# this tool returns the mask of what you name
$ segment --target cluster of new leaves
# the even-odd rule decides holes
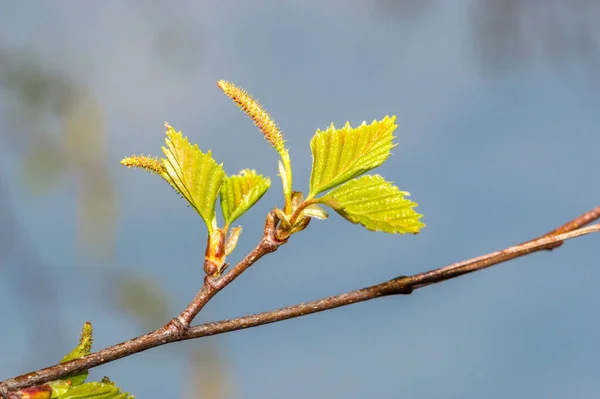
[[[120,163],[129,167],[138,167],[159,175],[166,181],[183,197],[205,222],[209,233],[209,240],[205,262],[205,269],[209,275],[219,276],[225,266],[225,257],[234,249],[242,229],[238,227],[231,229],[229,237],[225,239],[232,223],[255,204],[263,196],[270,186],[270,179],[258,174],[253,170],[246,169],[235,175],[227,176],[221,165],[215,161],[210,151],[203,153],[197,146],[190,143],[187,138],[166,123],[166,147],[162,147],[164,158],[158,159],[146,156],[134,156],[123,159]],[[215,209],[218,196],[221,200],[221,208],[225,224],[223,228],[219,228]]]
[[[102,381],[86,382],[88,375],[88,371],[84,370],[70,375],[58,380],[43,385],[25,389],[19,392],[21,398],[26,399],[132,399],[135,397],[127,392],[122,392],[108,377],[104,377]],[[93,338],[93,332],[91,323],[86,322],[82,330],[79,344],[68,354],[61,361],[61,363],[76,359],[89,354],[91,350]]]
[[[313,163],[310,181],[310,190],[307,200],[329,206],[352,223],[359,223],[370,230],[391,233],[417,233],[425,225],[419,221],[421,215],[416,213],[413,209],[417,204],[405,198],[410,194],[402,191],[379,175],[368,175],[358,178],[362,174],[379,166],[389,158],[391,149],[395,146],[393,132],[396,128],[395,117],[386,116],[382,121],[373,121],[369,126],[364,123],[355,129],[348,124],[337,130],[333,124],[325,131],[318,130],[311,142]],[[333,188],[327,194],[313,200],[317,195]]]
[[[223,170],[222,165],[217,163],[212,156],[211,151],[204,153],[196,145],[192,145],[182,133],[176,131],[166,122],[166,147],[162,148],[165,157],[160,159],[143,156],[134,156],[123,159],[120,163],[129,167],[138,167],[157,174],[165,180],[192,206],[205,222],[210,233],[218,228],[215,209],[217,198],[221,196],[222,213],[225,220],[225,226],[228,227],[259,200],[270,187],[270,179],[257,174],[254,170],[243,170],[239,175],[227,176]]]
[[[342,129],[336,129],[333,124],[325,131],[318,130],[310,143],[313,160],[309,193],[305,199],[301,192],[293,191],[291,187],[291,168],[289,155],[283,144],[283,137],[277,125],[270,116],[248,93],[229,82],[219,80],[218,85],[242,110],[248,114],[282,158],[279,168],[283,183],[286,203],[284,209],[274,209],[280,220],[284,238],[305,228],[311,218],[327,219],[327,214],[318,204],[327,205],[351,222],[359,223],[370,230],[391,233],[417,233],[425,225],[419,221],[422,215],[416,213],[413,209],[417,204],[407,199],[409,193],[402,191],[378,175],[358,177],[366,172],[379,166],[389,158],[391,149],[395,146],[393,132],[397,127],[394,117],[386,117],[369,125],[365,123],[354,129],[347,123]],[[316,195],[332,190],[321,197]]]
[[[400,190],[378,175],[358,177],[381,165],[389,156],[394,144],[395,117],[386,116],[383,120],[353,128],[347,123],[341,130],[332,125],[324,131],[318,130],[310,143],[313,159],[309,193],[305,198],[302,192],[292,190],[292,171],[290,157],[282,134],[274,120],[257,101],[244,90],[227,81],[219,81],[218,86],[228,96],[251,118],[264,136],[280,155],[279,170],[282,180],[285,203],[283,209],[274,208],[279,220],[278,237],[284,240],[293,234],[306,228],[311,218],[326,219],[328,214],[320,205],[328,206],[353,223],[358,223],[373,231],[383,231],[389,233],[417,233],[424,225],[419,220],[421,216],[412,209],[418,204],[407,199],[408,193]],[[255,204],[265,193],[270,185],[270,179],[257,174],[254,170],[243,170],[239,175],[227,176],[220,165],[214,160],[210,151],[205,153],[165,122],[167,147],[163,147],[164,158],[159,159],[145,156],[135,156],[122,159],[121,164],[130,167],[138,167],[159,175],[171,185],[196,211],[206,223],[209,236],[205,258],[205,272],[215,277],[219,276],[226,266],[225,258],[234,249],[241,230],[240,226],[229,230],[232,223]],[[216,202],[219,197],[225,226],[219,229],[215,210]]]

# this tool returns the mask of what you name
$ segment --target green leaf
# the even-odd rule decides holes
[[[389,157],[391,149],[395,146],[393,142],[394,137],[392,133],[396,129],[395,116],[386,116],[382,121],[374,121],[369,126],[364,122],[358,128],[351,128],[348,122],[342,129],[336,129],[332,123],[326,131],[318,130],[310,142],[313,160],[310,182],[310,192],[308,198],[312,198],[316,195],[358,176],[370,170],[379,166]]]
[[[270,179],[257,174],[255,170],[242,170],[240,174],[226,177],[221,187],[220,198],[222,211],[226,225],[229,225],[238,218],[250,208],[263,196],[270,186]]]
[[[162,148],[166,158],[161,160],[165,170],[161,175],[182,197],[186,199],[204,220],[210,233],[216,228],[215,203],[225,176],[222,166],[213,159],[210,150],[205,154],[195,145],[190,144],[187,137],[183,137],[182,132],[177,132],[169,125],[165,123],[167,131],[166,146]]]
[[[122,392],[120,388],[116,387],[111,381],[106,378],[101,382],[90,382],[79,385],[70,389],[56,398],[61,399],[86,399],[90,398],[97,399],[133,399],[134,397],[127,392]]]
[[[315,201],[329,206],[345,218],[353,223],[358,223],[373,231],[383,231],[389,233],[418,233],[425,225],[419,220],[422,216],[413,210],[417,204],[405,198],[409,193],[402,191],[379,175],[368,175],[350,181],[338,187]]]
[[[51,398],[56,398],[60,397],[70,389],[71,389],[72,385],[71,385],[70,381],[60,380],[56,380],[48,383],[52,390]]]
[[[86,322],[83,327],[81,332],[79,344],[68,354],[63,357],[61,363],[76,359],[89,354],[91,350],[93,339],[93,329],[90,322]],[[84,370],[61,378],[61,380],[70,380],[73,387],[84,383],[88,375],[88,371]]]

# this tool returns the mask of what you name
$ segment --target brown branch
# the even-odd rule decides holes
[[[557,242],[600,231],[600,224],[596,224],[558,235],[549,235],[496,252],[423,273],[410,276],[401,276],[385,282],[361,289],[310,302],[303,303],[284,308],[222,321],[214,322],[192,327],[184,334],[182,340],[192,339],[259,326],[328,310],[385,296],[402,294],[407,295],[419,288],[436,283],[443,282],[468,273],[480,270],[535,252],[544,250],[546,246]]]
[[[544,235],[538,238],[546,236],[555,235],[568,232],[573,231],[590,223],[600,218],[600,206],[599,206],[583,214],[559,227]],[[559,241],[548,245],[545,249],[550,250],[558,247],[562,245],[563,241]]]
[[[600,206],[599,206],[555,230],[537,239],[513,246],[502,250],[420,274],[399,277],[373,286],[311,302],[258,314],[191,327],[182,333],[180,329],[173,328],[172,322],[153,332],[96,352],[84,357],[0,382],[0,393],[5,393],[49,382],[76,372],[92,368],[129,355],[172,342],[228,332],[271,323],[327,310],[388,295],[401,294],[409,294],[415,289],[454,278],[464,274],[476,271],[535,252],[551,248],[557,243],[586,234],[600,231],[600,224],[577,229],[579,226],[600,218]],[[212,281],[213,288],[203,288],[188,308],[200,310],[214,295],[266,253],[253,251],[227,274],[223,276],[224,282]],[[200,295],[203,290],[211,290],[209,294]],[[262,239],[257,248],[264,244]]]
[[[180,316],[172,320],[168,326],[178,331],[180,335],[187,331],[191,323],[196,316],[209,301],[220,291],[262,257],[267,254],[275,251],[278,247],[284,243],[275,237],[275,231],[278,220],[274,212],[270,212],[267,216],[263,236],[259,244],[239,263],[227,273],[216,280],[207,275],[204,280],[204,284],[192,301],[181,314]]]

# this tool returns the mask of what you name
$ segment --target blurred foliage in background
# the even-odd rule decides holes
[[[501,73],[532,64],[549,63],[556,68],[568,70],[577,61],[585,60],[589,68],[586,72],[595,74],[600,64],[600,44],[597,40],[600,36],[600,2],[593,0],[575,0],[571,1],[555,0],[540,1],[534,0],[473,0],[467,3],[466,9],[470,22],[465,28],[465,38],[479,61],[480,70],[484,73]],[[436,6],[442,5],[444,1],[420,0],[373,0],[373,16],[397,23],[427,17],[428,13],[436,11]],[[464,8],[464,1],[459,7]]]
[[[82,246],[99,254],[109,255],[112,249],[117,210],[115,187],[107,172],[106,159],[106,134],[102,112],[93,95],[84,84],[72,80],[59,71],[46,68],[44,61],[25,49],[0,49],[0,83],[10,101],[4,111],[10,118],[4,129],[3,138],[23,160],[21,169],[23,186],[31,194],[37,195],[48,194],[59,187],[62,180],[67,179],[74,183],[77,196],[79,228]]]

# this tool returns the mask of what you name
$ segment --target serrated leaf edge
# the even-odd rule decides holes
[[[313,158],[313,165],[311,170],[309,199],[321,193],[359,176],[383,164],[389,157],[392,149],[397,145],[393,141],[395,137],[392,133],[398,127],[395,123],[396,117],[387,115],[380,121],[375,120],[369,125],[364,122],[353,129],[348,121],[341,129],[336,129],[333,123],[325,130],[317,130],[310,143],[311,151]],[[348,142],[347,137],[352,134],[357,134],[353,146],[354,156],[346,157],[345,166],[342,170],[338,169]],[[361,139],[367,140],[380,131],[374,127],[378,124],[383,125],[379,128],[389,132],[389,137],[375,141],[372,147],[365,147],[365,143]],[[337,165],[336,174],[325,185],[322,181],[332,163]],[[334,158],[330,153],[336,140],[342,141],[342,145]],[[364,167],[357,167],[358,162],[369,156],[372,160]],[[353,168],[357,169],[350,175],[343,178],[341,177]],[[374,128],[373,132],[367,137],[363,134],[370,128]],[[362,152],[357,158],[355,152],[358,147],[362,147]],[[386,122],[389,126],[383,126]],[[315,153],[322,151],[320,155]],[[381,136],[386,135],[385,131]]]
[[[360,224],[369,230],[374,231],[382,231],[387,233],[400,234],[411,233],[416,234],[426,225],[420,221],[422,215],[413,210],[418,204],[406,198],[411,195],[407,192],[401,190],[391,182],[387,181],[381,175],[367,175],[350,180],[337,187],[321,197],[314,200],[315,202],[329,206],[342,216],[351,222],[356,224]],[[385,184],[388,188],[397,190],[397,192],[380,198],[354,201],[342,203],[336,194],[342,191],[347,184],[356,184],[363,179],[367,179],[371,180],[380,179],[379,182],[372,182],[359,190],[368,189]],[[384,208],[380,210],[354,213],[348,211],[348,205],[355,205],[361,202],[379,202],[384,199],[401,196],[399,199],[407,203],[401,207],[395,208]],[[411,218],[402,218],[413,222],[399,226],[399,225],[384,219],[372,219],[374,223],[383,228],[381,228],[365,225],[364,220],[361,218],[378,212],[387,213],[394,210],[404,210],[413,214]]]
[[[236,175],[226,176],[220,190],[221,208],[227,227],[246,212],[260,200],[269,189],[271,182],[270,178],[264,176],[251,169],[245,169]]]

